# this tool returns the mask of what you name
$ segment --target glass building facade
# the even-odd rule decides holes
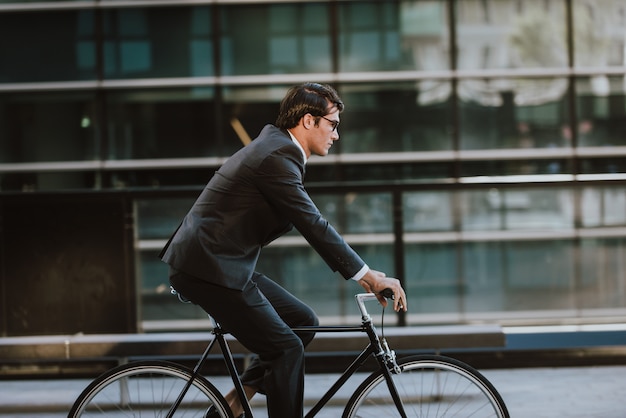
[[[401,277],[408,292],[410,312],[398,320],[406,324],[479,321],[526,323],[563,321],[588,322],[626,318],[626,4],[621,0],[494,0],[333,1],[127,0],[21,2],[0,0],[0,194],[127,191],[133,197],[137,310],[144,327],[186,327],[205,316],[195,308],[176,304],[168,294],[167,267],[155,257],[208,179],[227,157],[253,139],[263,126],[274,121],[280,100],[289,86],[308,80],[335,85],[345,103],[339,140],[328,157],[309,160],[306,186],[321,210],[372,267]],[[265,248],[259,268],[315,308],[325,323],[350,322],[356,313],[351,296],[362,288],[333,274],[299,234],[293,232]]]

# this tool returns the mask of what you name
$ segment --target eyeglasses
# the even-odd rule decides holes
[[[326,120],[332,124],[333,131],[337,130],[338,127],[340,123],[340,121],[334,120],[329,119],[323,116],[321,116],[322,118]]]

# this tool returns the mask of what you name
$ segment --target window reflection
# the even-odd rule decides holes
[[[622,0],[611,0],[600,2],[589,0],[573,0],[573,15],[574,59],[576,67],[605,67],[612,66],[623,67],[625,58],[626,34],[626,6]]]
[[[624,103],[625,92],[623,76],[598,76],[580,77],[576,79],[576,105],[578,122],[576,126],[567,126],[565,133],[569,138],[573,138],[575,128],[578,147],[609,146],[621,146],[626,145],[626,126],[624,120]]]
[[[608,157],[586,158],[581,160],[581,167],[580,172],[584,174],[605,174],[626,173],[626,158],[620,155],[612,157]]]
[[[556,78],[552,79],[496,79],[488,81],[470,80],[461,81],[459,86],[460,106],[460,132],[462,149],[543,148],[554,148],[571,146],[571,142],[563,132],[563,127],[567,125],[568,117],[566,103],[568,84],[566,78]]]
[[[483,288],[491,293],[492,298],[478,298],[471,304],[472,310],[485,311],[500,311],[504,305],[508,311],[522,311],[572,309],[575,307],[574,266],[574,256],[575,246],[573,241],[565,240],[550,240],[546,241],[523,241],[472,243],[466,245],[465,258],[467,266],[467,288],[474,295]],[[481,309],[474,302],[482,300],[485,304]]]
[[[437,61],[432,60],[432,53],[438,54],[441,40],[431,41],[433,33],[445,38],[445,26],[441,21],[440,9],[444,6],[439,2],[433,1],[417,5],[409,2],[402,2],[399,9],[396,2],[352,2],[342,3],[339,8],[339,66],[342,71],[374,71],[415,69]],[[430,20],[424,17],[424,13],[429,13]],[[429,25],[423,25],[427,20]],[[445,61],[440,66],[445,66]]]
[[[172,89],[118,91],[107,94],[107,113],[109,120],[108,130],[109,140],[108,158],[114,159],[171,158],[216,156],[220,153],[220,143],[216,138],[215,107],[212,88],[198,88],[187,90]]]
[[[596,309],[600,307],[604,309],[621,309],[626,303],[626,290],[624,282],[626,271],[623,260],[626,252],[626,240],[623,236],[616,238],[581,238],[580,253],[581,258],[585,261],[581,266],[582,270],[580,275],[581,287],[579,300],[581,309]]]
[[[582,222],[585,227],[619,226],[626,226],[626,188],[620,187],[587,187],[582,190],[581,199]]]
[[[211,28],[211,14],[209,7],[168,7],[166,8],[126,8],[105,10],[103,15],[104,39],[104,77],[111,79],[128,78],[209,76],[214,74],[213,63],[213,48]]]
[[[84,189],[93,189],[100,186],[100,180],[98,175],[91,171],[80,171],[44,172],[32,170],[32,172],[0,173],[0,190],[5,191],[31,192],[40,191],[68,191]]]
[[[429,243],[427,244],[405,244],[405,266],[406,274],[405,289],[412,314],[427,313],[459,312],[460,290],[458,279],[458,266],[455,243]]]
[[[451,128],[451,105],[448,97],[439,98],[430,96],[430,92],[421,89],[420,85],[413,83],[383,83],[379,84],[351,85],[342,86],[340,93],[347,108],[342,117],[342,124],[339,130],[341,140],[338,145],[343,153],[442,150],[452,149]]]
[[[564,158],[544,158],[536,158],[509,160],[511,161],[493,159],[473,161],[465,161],[461,163],[461,177],[467,177],[494,176],[541,175],[568,174],[573,174],[572,161]]]
[[[273,85],[266,86],[224,87],[222,91],[223,103],[221,113],[221,132],[224,138],[224,155],[229,156],[258,136],[265,125],[274,123],[279,110],[279,104],[289,86]]]
[[[453,227],[453,203],[452,194],[448,192],[427,191],[425,192],[407,192],[403,193],[404,231],[408,232],[427,231],[450,231]]]
[[[347,210],[346,223],[346,233],[379,233],[392,232],[393,219],[392,216],[392,199],[390,193],[378,194],[354,193],[350,193],[345,196],[346,210]]]
[[[154,198],[152,199],[139,199],[135,201],[135,209],[137,217],[137,239],[169,239],[176,229],[179,223],[188,212],[196,198]]]
[[[331,50],[328,5],[319,3],[281,4],[255,5],[239,4],[221,8],[221,75],[268,74],[276,74],[306,72],[324,72],[331,71]]]
[[[0,55],[2,63],[11,63],[11,65],[0,65],[0,83],[92,80],[97,78],[95,33],[94,28],[94,12],[90,10],[79,10],[77,11],[57,11],[10,13],[0,13],[0,39],[6,40],[0,44]]]
[[[393,219],[392,208],[392,197],[390,193],[349,193],[344,195],[313,195],[313,199],[323,216],[341,233],[358,234],[381,233],[388,233],[392,232]]]
[[[508,230],[558,230],[574,228],[574,203],[572,191],[568,189],[498,189],[494,188],[489,190],[467,191],[461,193],[462,229],[467,231]]]
[[[98,133],[101,121],[98,119],[94,99],[95,94],[91,92],[38,93],[4,94],[0,95],[0,163],[46,162],[69,161],[86,161],[99,158]]]
[[[565,2],[558,0],[528,0],[524,1],[512,0],[487,1],[481,0],[464,0],[455,3],[458,20],[457,35],[458,54],[457,59],[459,69],[551,68],[558,67],[563,68],[568,65],[567,54],[565,16]]]
[[[403,54],[408,56],[408,61],[411,65],[407,68],[425,71],[450,70],[450,40],[448,34],[449,23],[447,19],[447,4],[441,0],[427,0],[425,1],[401,1],[399,12],[400,38],[398,42],[403,48]],[[447,85],[430,82],[430,87],[437,85],[436,90],[444,92]]]
[[[445,179],[453,178],[453,165],[450,161],[443,162],[417,161],[406,163],[379,163],[357,164],[349,164],[341,165],[335,168],[339,173],[335,179],[340,179],[346,181],[368,182],[369,181],[377,183],[387,181],[406,180],[435,181]]]

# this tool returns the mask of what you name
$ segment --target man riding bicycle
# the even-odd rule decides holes
[[[281,102],[276,124],[264,127],[256,139],[230,157],[211,179],[161,253],[162,260],[170,265],[170,283],[181,295],[200,306],[256,356],[241,376],[248,398],[257,392],[267,394],[268,415],[272,418],[295,418],[303,416],[304,374],[304,349],[313,337],[312,333],[297,335],[289,327],[317,325],[319,321],[313,310],[271,279],[255,270],[262,247],[295,227],[333,270],[358,283],[368,292],[378,293],[389,287],[394,293],[393,309],[397,311],[407,309],[406,295],[399,281],[371,269],[322,216],[303,186],[306,160],[312,155],[326,156],[334,141],[338,140],[339,116],[345,106],[332,86],[315,83],[306,83],[291,88]],[[234,389],[226,397],[235,416],[240,416],[242,408]],[[386,298],[379,296],[380,304],[387,305]]]

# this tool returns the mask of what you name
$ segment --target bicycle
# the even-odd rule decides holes
[[[440,355],[412,355],[398,360],[384,337],[384,330],[379,337],[364,302],[377,299],[373,293],[362,293],[355,296],[361,315],[361,326],[321,326],[293,327],[296,332],[346,332],[361,331],[368,335],[369,343],[306,414],[306,418],[314,417],[364,364],[368,358],[374,357],[378,366],[354,391],[343,412],[342,418],[392,417],[486,417],[509,418],[507,407],[495,387],[476,369],[458,360]],[[246,418],[253,418],[252,408],[246,399],[230,348],[225,337],[228,333],[215,322],[211,340],[193,369],[171,362],[158,360],[140,361],[121,365],[106,372],[89,384],[76,400],[69,413],[68,418],[99,416],[153,416],[157,417],[192,416],[202,417],[211,405],[222,418],[233,418],[229,407],[221,393],[200,371],[214,345],[219,344],[229,374],[243,404]]]

